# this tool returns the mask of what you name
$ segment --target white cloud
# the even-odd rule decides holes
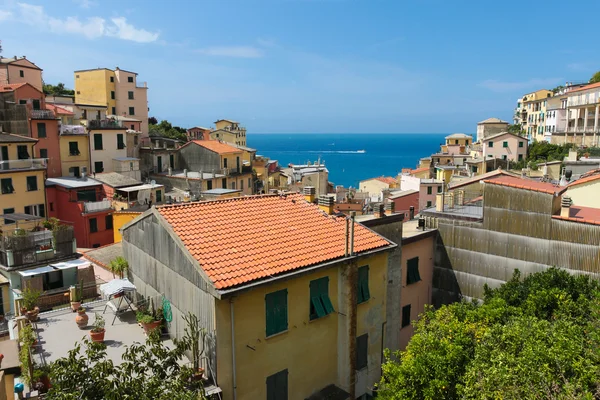
[[[0,21],[7,20],[12,17],[12,13],[9,11],[0,10]]]
[[[73,0],[74,3],[78,4],[79,7],[84,9],[88,9],[92,7],[93,6],[97,5],[98,4],[94,1],[90,0]]]
[[[546,88],[550,89],[560,83],[563,80],[560,78],[549,78],[545,79],[530,79],[526,81],[510,82],[506,82],[495,80],[486,80],[478,84],[479,87],[482,87],[492,91],[501,93],[506,92],[510,92],[530,89],[532,88],[537,89]]]
[[[234,57],[241,58],[261,58],[264,54],[263,50],[255,47],[249,46],[216,46],[196,50],[196,52],[202,54],[212,56]]]
[[[83,20],[76,17],[67,17],[63,19],[52,17],[46,14],[43,7],[24,3],[17,3],[21,20],[25,23],[47,29],[52,32],[62,34],[73,34],[82,35],[89,39],[94,39],[105,36],[142,43],[148,43],[156,41],[159,36],[158,32],[154,33],[146,30],[137,28],[127,22],[126,18],[122,17],[116,17],[107,22],[104,18],[94,16]]]

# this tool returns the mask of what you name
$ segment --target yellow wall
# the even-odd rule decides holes
[[[439,180],[443,180],[447,183],[450,182],[453,172],[453,170],[447,169],[436,169],[436,179]]]
[[[594,180],[589,182],[583,183],[569,187],[566,195],[570,196],[575,206],[591,207],[596,208],[598,207],[598,198],[600,198],[600,180]]]
[[[453,138],[449,138],[451,139],[446,139],[446,145],[464,145],[466,146],[472,143],[472,139],[468,138],[469,139]],[[458,143],[455,142],[459,141],[458,142]]]
[[[89,136],[85,135],[66,135],[60,137],[59,141],[60,147],[61,166],[63,175],[66,176],[69,174],[69,167],[79,167],[81,172],[82,168],[85,167],[89,169],[90,164],[89,159]],[[80,155],[78,156],[74,156],[70,155],[69,146],[69,142],[77,142]]]
[[[228,154],[221,155],[221,162],[220,164],[221,168],[225,168],[224,165],[224,159],[227,159],[227,168],[230,169],[234,169],[237,167],[237,163],[236,159],[239,157],[240,162],[239,160],[240,173],[243,166],[243,155],[241,151],[240,153],[236,153]]]
[[[303,399],[330,384],[338,382],[338,316],[336,312],[312,321],[309,318],[310,281],[329,276],[329,294],[334,310],[339,311],[338,292],[339,278],[342,267],[335,266],[290,279],[256,287],[233,298],[235,321],[236,376],[238,400],[266,399],[266,378],[287,368],[289,399]],[[362,259],[358,265],[370,265],[369,278],[370,300],[357,306],[357,336],[369,332],[369,375],[375,373],[379,376],[382,347],[382,324],[385,319],[385,299],[387,254],[381,254]],[[223,398],[233,399],[232,378],[231,328],[230,299],[216,300],[217,345],[219,386],[223,389]],[[265,295],[286,288],[288,292],[288,330],[266,339]]]
[[[116,105],[115,100],[111,100],[110,92],[115,90],[115,84],[110,82],[110,76],[114,77],[114,71],[103,69],[75,72],[75,95],[76,103],[107,106],[109,115],[111,113],[111,109]]]
[[[120,232],[121,227],[141,214],[140,212],[115,212],[111,215],[113,215],[113,222],[114,242],[117,243],[122,241],[122,236]]]

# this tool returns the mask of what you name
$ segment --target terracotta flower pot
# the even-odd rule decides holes
[[[34,322],[38,320],[39,308],[40,307],[36,307],[32,310],[28,310],[26,313],[26,315],[29,321]]]
[[[71,302],[71,307],[73,311],[77,311],[80,306],[81,306],[81,302]]]
[[[97,331],[91,330],[90,332],[90,336],[93,342],[100,342],[100,343],[104,341],[105,331],[105,329],[100,330],[102,331]]]
[[[155,329],[161,326],[162,322],[163,321],[154,321],[152,322],[147,324],[145,323],[141,323],[144,330],[146,334],[148,334]]]
[[[89,317],[86,313],[84,309],[83,311],[78,310],[77,312],[78,314],[76,317],[76,322],[80,329],[81,329],[85,328],[88,324]]]
[[[204,369],[202,368],[198,368],[198,369],[192,376],[192,380],[194,381],[198,381],[202,380],[203,375],[204,373]]]

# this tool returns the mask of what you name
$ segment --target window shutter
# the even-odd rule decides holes
[[[369,284],[369,266],[363,266],[358,269],[358,280],[357,297],[357,301],[359,304],[366,301],[370,299]]]
[[[419,259],[420,258],[417,257],[410,259],[407,262],[407,285],[410,284],[415,283],[421,280],[419,272]]]
[[[359,370],[368,367],[368,334],[364,334],[356,338],[356,370]]]
[[[288,295],[287,289],[281,291],[279,309],[279,331],[284,331],[288,329],[288,324],[287,301],[287,293]]]
[[[276,374],[274,375],[268,376],[266,381],[267,389],[267,400],[277,400],[276,385],[277,376]]]

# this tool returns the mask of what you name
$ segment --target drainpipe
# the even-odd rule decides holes
[[[356,211],[351,211],[351,220],[350,239],[350,255],[353,256],[354,256],[354,237],[355,219]]]
[[[230,308],[231,330],[231,335],[232,357],[232,370],[233,392],[233,399],[236,400],[237,398],[237,394],[236,371],[236,367],[235,344],[235,339],[234,334],[235,330],[234,325],[234,312],[233,297],[230,300]]]

